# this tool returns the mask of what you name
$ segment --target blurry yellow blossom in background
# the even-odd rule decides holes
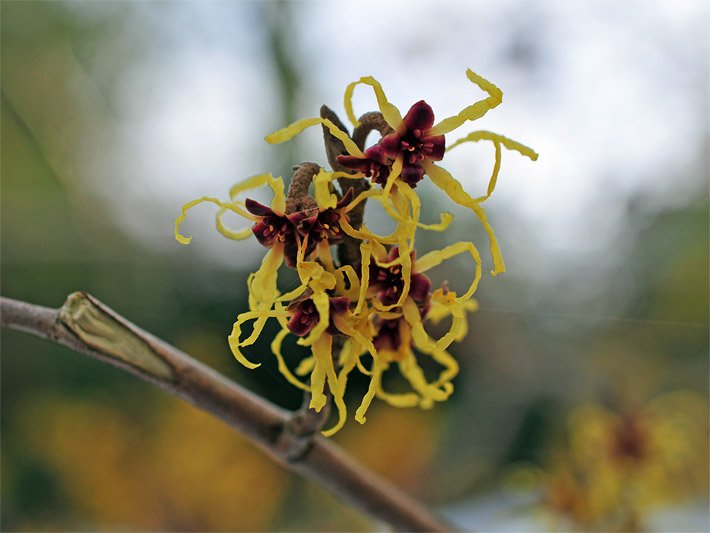
[[[176,402],[150,407],[160,413],[152,427],[132,420],[127,411],[114,408],[107,404],[88,404],[78,399],[35,399],[25,406],[28,414],[23,429],[34,451],[56,475],[73,504],[89,522],[84,525],[89,529],[222,530],[267,530],[288,486],[289,475],[225,425],[196,408]],[[34,427],[47,428],[42,434],[33,432]],[[63,529],[67,525],[57,522],[52,528]],[[24,526],[32,530],[33,523]]]
[[[661,396],[642,407],[618,413],[600,405],[590,403],[577,408],[570,418],[567,446],[559,452],[550,470],[541,477],[546,509],[555,517],[555,523],[565,530],[571,526],[588,530],[610,530],[635,531],[642,530],[650,514],[669,505],[691,502],[707,498],[708,482],[708,407],[705,399],[695,392],[679,391]]]

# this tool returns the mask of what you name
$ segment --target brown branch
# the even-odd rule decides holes
[[[88,294],[77,292],[70,295],[64,305],[57,310],[0,297],[0,325],[42,337],[129,372],[146,381],[156,385],[208,412],[225,422],[263,449],[267,455],[287,468],[321,485],[348,503],[398,530],[415,531],[446,531],[451,530],[421,505],[389,482],[364,468],[333,443],[318,435],[300,434],[297,421],[286,411],[255,395],[179,350],[139,328]]]
[[[309,189],[315,175],[319,172],[321,167],[314,163],[305,162],[293,167],[294,171],[292,179],[289,188],[286,201],[286,213],[291,214],[302,210],[307,211],[313,209],[317,209],[317,204],[313,198],[309,195]]]
[[[352,139],[361,150],[364,150],[367,137],[373,131],[378,131],[382,137],[394,132],[394,131],[384,119],[383,115],[379,112],[368,112],[359,117],[359,125],[355,127],[352,135]]]
[[[336,158],[340,155],[348,155],[345,147],[341,140],[331,134],[329,129],[323,126],[323,134],[327,158],[332,170],[353,173],[353,171],[341,165]],[[360,241],[346,234],[343,240],[338,246],[338,256],[341,264],[356,265],[360,260]],[[370,185],[367,179],[342,179],[337,180],[344,195],[349,188],[353,188],[354,197],[369,189]],[[347,129],[335,112],[326,105],[322,105],[320,111],[321,118],[328,119],[342,131],[348,133]],[[366,201],[363,201],[349,213],[350,223],[357,230],[362,225]],[[355,128],[359,133],[359,140],[354,142],[363,150],[368,131],[363,136],[364,128]],[[362,118],[372,115],[366,113]]]

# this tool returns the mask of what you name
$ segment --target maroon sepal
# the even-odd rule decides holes
[[[306,253],[309,254],[314,250],[317,244],[326,240],[330,244],[334,244],[342,240],[345,234],[340,225],[340,221],[344,216],[347,220],[347,214],[338,211],[351,202],[354,194],[352,186],[341,199],[337,202],[336,207],[317,212],[299,222],[297,227],[301,235],[308,236],[308,241],[309,245]]]
[[[377,335],[374,337],[373,342],[374,347],[379,351],[385,349],[395,351],[399,349],[401,341],[400,326],[400,319],[390,319],[386,320],[382,320],[379,324]]]
[[[434,125],[435,117],[432,108],[424,100],[420,100],[413,105],[404,117],[403,122],[407,131],[425,131],[430,129]]]
[[[378,144],[366,149],[363,158],[347,155],[339,155],[337,158],[339,163],[345,167],[363,173],[366,177],[371,178],[374,183],[380,184],[384,184],[389,176],[392,162],[387,156],[380,145]]]
[[[286,326],[294,334],[301,337],[306,336],[318,323],[321,320],[316,307],[311,297],[313,291],[309,291],[291,302],[287,309],[294,313]],[[335,325],[333,319],[333,315],[342,315],[349,309],[350,301],[349,297],[329,297],[329,324],[326,333],[333,335],[342,334]]]
[[[444,135],[434,136],[427,135],[434,124],[434,114],[432,109],[425,101],[421,100],[413,105],[405,116],[399,130],[382,138],[378,144],[383,154],[392,161],[401,153],[403,158],[403,165],[401,179],[412,187],[416,187],[417,183],[423,178],[425,172],[422,166],[424,160],[438,161],[443,158],[445,150],[445,139]]]
[[[371,262],[369,268],[370,287],[376,290],[376,296],[383,305],[392,305],[398,302],[404,286],[404,281],[402,276],[401,265],[395,265],[387,268],[379,266],[376,262]],[[430,300],[431,279],[424,274],[415,272],[415,265],[416,253],[411,251],[412,273],[410,279],[410,289],[409,294],[414,300],[424,317],[428,311]],[[388,254],[387,263],[399,258],[399,247],[393,247]]]

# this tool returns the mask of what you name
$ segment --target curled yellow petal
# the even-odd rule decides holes
[[[427,381],[423,371],[417,362],[413,352],[411,350],[398,364],[401,373],[409,382],[413,389],[421,395],[422,401],[420,405],[424,408],[429,408],[433,407],[434,402],[441,402],[447,400],[450,394]]]
[[[405,408],[417,406],[420,402],[420,397],[415,393],[410,392],[408,393],[390,393],[385,391],[380,383],[376,392],[376,397],[395,407],[401,408]]]
[[[429,352],[423,350],[421,351],[432,357],[436,362],[444,367],[437,380],[433,385],[438,386],[444,386],[449,395],[453,391],[453,387],[450,382],[459,372],[459,365],[455,358],[446,350],[436,350]]]
[[[483,226],[490,239],[490,251],[494,266],[492,276],[505,272],[505,266],[497,239],[493,230],[489,223],[484,209],[479,203],[464,191],[460,183],[446,170],[426,160],[423,165],[432,182],[443,191],[456,203],[472,210]]]
[[[277,144],[285,142],[291,139],[306,129],[315,125],[322,125],[326,127],[332,135],[340,140],[349,154],[356,157],[364,157],[363,153],[352,140],[349,135],[341,130],[330,120],[318,117],[313,117],[297,121],[282,129],[267,135],[264,139],[270,144]]]
[[[326,239],[317,245],[316,250],[316,256],[319,261],[323,264],[328,272],[334,275],[336,271],[332,255],[331,256],[330,245]],[[336,284],[336,289],[338,286],[338,276],[334,276]]]
[[[477,201],[482,202],[489,198],[493,192],[495,188],[501,164],[501,145],[509,150],[518,152],[534,161],[538,160],[538,154],[530,148],[518,142],[498,134],[487,131],[475,131],[460,139],[447,148],[448,151],[465,142],[476,142],[482,140],[486,140],[490,141],[494,144],[495,152],[495,159],[494,166],[488,186],[486,195],[476,199]]]
[[[435,325],[439,323],[445,318],[451,315],[451,303],[437,297],[437,296],[440,291],[438,290],[433,293],[431,301],[431,305],[426,317],[429,322]],[[463,303],[462,309],[466,312],[474,312],[478,310],[479,306],[477,301],[473,298]],[[456,343],[462,341],[466,336],[468,332],[468,325],[467,321],[464,321],[459,333],[455,339]]]
[[[345,385],[345,379],[341,380],[336,374],[331,357],[326,370],[326,377],[329,388],[338,412],[338,419],[336,423],[331,429],[321,431],[322,435],[328,437],[334,434],[342,428],[347,418],[347,408],[344,401]]]
[[[344,172],[330,172],[322,169],[313,177],[314,191],[314,197],[320,210],[322,211],[329,208],[336,208],[338,199],[332,188],[332,181],[336,179],[349,178],[354,178],[354,175]]]
[[[392,104],[388,101],[380,83],[374,78],[370,76],[366,76],[355,82],[350,83],[346,88],[344,98],[344,107],[348,118],[354,126],[360,125],[353,112],[352,99],[354,88],[358,85],[363,84],[371,86],[375,94],[378,106],[383,117],[390,127],[396,131],[400,126],[402,122],[402,117],[400,111]]]
[[[412,337],[415,347],[423,353],[429,355],[438,363],[444,367],[444,369],[437,380],[432,386],[443,386],[446,394],[450,394],[453,390],[452,386],[447,384],[451,379],[457,375],[459,371],[459,367],[458,363],[446,350],[452,339],[448,338],[443,338],[438,341],[434,341],[425,331],[418,308],[413,300],[409,299],[404,306],[404,315],[405,319],[411,326]],[[453,302],[461,308],[465,308],[465,304],[457,304]]]
[[[518,142],[499,134],[483,130],[475,131],[456,141],[447,148],[448,152],[464,142],[476,142],[482,140],[487,140],[493,142],[497,142],[507,149],[512,151],[516,151],[534,161],[538,160],[538,154],[531,148]]]
[[[190,244],[191,236],[184,236],[179,233],[179,225],[186,219],[188,209],[206,201],[221,207],[216,216],[216,227],[221,234],[233,240],[242,240],[251,236],[251,228],[247,227],[240,230],[233,230],[225,225],[222,220],[227,211],[233,212],[249,220],[253,221],[258,219],[244,208],[242,203],[237,201],[237,196],[244,191],[267,185],[271,188],[274,194],[271,204],[272,211],[282,215],[285,210],[285,199],[283,179],[275,178],[270,174],[260,174],[246,179],[232,186],[229,192],[231,202],[226,202],[210,197],[202,197],[187,203],[183,206],[181,215],[177,217],[175,225],[175,238],[182,244]]]
[[[248,238],[252,233],[251,227],[247,227],[240,230],[234,230],[228,227],[223,223],[222,218],[228,211],[226,208],[220,208],[216,215],[216,228],[221,235],[233,240],[242,240]]]
[[[357,358],[356,362],[358,370],[361,372],[365,375],[369,376],[373,376],[373,372],[371,369],[367,369],[362,363],[361,359]]]
[[[459,364],[447,350],[437,350],[431,354],[432,358],[438,363],[445,367],[445,370],[441,372],[436,384],[447,385],[459,373]],[[449,391],[449,395],[453,390],[453,386],[451,384]]]
[[[289,331],[288,329],[283,329],[275,337],[271,344],[271,349],[277,360],[279,372],[294,386],[305,391],[310,391],[310,387],[301,381],[295,376],[291,372],[286,363],[283,357],[281,349],[284,338],[288,335]]]
[[[251,369],[256,369],[261,363],[253,363],[247,359],[241,352],[240,348],[253,343],[256,338],[261,332],[265,324],[265,320],[255,322],[254,333],[245,341],[240,341],[242,325],[248,320],[273,317],[284,317],[288,315],[286,311],[250,311],[239,315],[228,338],[228,342],[231,350],[236,359],[243,365]]]
[[[271,202],[271,208],[276,214],[283,215],[285,212],[285,204],[286,200],[284,183],[281,177],[275,178],[269,173],[256,175],[249,178],[232,186],[229,191],[230,199],[235,202],[240,193],[267,185],[272,191],[274,195]]]
[[[385,197],[389,195],[391,191],[401,174],[403,166],[403,156],[399,154],[392,165],[387,181],[383,189]]]
[[[490,96],[469,106],[456,115],[442,120],[431,128],[428,134],[433,136],[440,135],[444,135],[456,129],[468,121],[474,121],[483,116],[490,110],[498,106],[502,101],[503,93],[497,86],[475,73],[469,68],[466,73],[469,80],[478,86]]]
[[[481,277],[481,260],[479,252],[472,242],[464,241],[460,241],[444,248],[440,250],[431,251],[416,260],[417,272],[425,272],[446,260],[460,254],[468,252],[474,260],[475,266],[475,272],[474,277],[467,291],[458,300],[462,303],[470,298],[475,292]]]
[[[347,213],[356,207],[365,200],[369,198],[373,198],[377,199],[382,197],[382,190],[378,189],[369,189],[362,192],[354,199],[348,204],[341,209],[341,212]],[[358,175],[358,179],[362,177],[362,175]]]
[[[229,210],[246,218],[253,219],[254,217],[249,213],[238,206],[230,203],[223,202],[216,198],[204,196],[198,199],[193,200],[183,205],[181,214],[176,219],[174,233],[176,240],[180,243],[186,245],[190,243],[193,237],[189,236],[183,236],[179,231],[180,224],[185,220],[188,210],[195,206],[205,202],[212,203],[225,210]],[[246,238],[252,233],[243,231],[238,234],[243,235],[241,238]],[[229,238],[237,238],[236,232],[234,236]]]
[[[320,339],[324,334],[329,325],[329,296],[324,292],[316,292],[311,297],[314,304],[319,315],[319,321],[311,331],[308,337],[302,338],[297,341],[299,345],[307,346],[312,345]]]
[[[299,376],[304,376],[311,373],[315,365],[315,358],[311,356],[302,360],[296,368],[295,373]]]
[[[360,405],[356,411],[355,420],[362,424],[366,423],[366,413],[372,401],[381,385],[381,377],[383,372],[387,367],[387,363],[379,362],[376,358],[373,362],[372,373],[367,393],[364,396]]]
[[[315,361],[315,365],[311,375],[311,399],[309,407],[319,412],[323,407],[327,400],[324,391],[328,366],[332,367],[332,337],[329,335],[321,335],[314,343],[312,347],[312,353]]]
[[[359,332],[345,317],[336,315],[334,318],[334,322],[337,328],[343,333],[347,335],[356,341],[369,352],[374,358],[377,357],[377,353],[372,342]]]
[[[464,313],[463,306],[460,302],[455,301],[451,305],[451,310],[452,322],[448,332],[436,342],[436,352],[440,352],[447,349],[451,343],[460,338],[462,332],[466,327],[466,318]]]
[[[345,265],[337,270],[338,274],[347,278],[348,288],[344,289],[345,281],[342,282],[343,287],[342,291],[343,295],[349,297],[353,301],[358,299],[360,292],[360,281],[354,269],[351,265]]]
[[[323,169],[313,178],[314,192],[314,196],[319,209],[323,210],[336,207],[338,201],[337,197],[332,189],[332,182],[334,178],[332,174]]]
[[[283,247],[275,247],[269,249],[262,261],[260,268],[254,273],[250,275],[247,282],[249,307],[251,311],[270,309],[279,294],[277,287],[277,281],[278,271],[283,261]]]
[[[358,301],[354,313],[359,314],[362,310],[365,303],[367,289],[369,285],[369,266],[371,261],[372,251],[372,243],[366,240],[360,244],[361,258],[361,269],[360,292]]]
[[[398,241],[397,230],[394,231],[391,235],[387,236],[378,235],[372,232],[367,227],[364,223],[359,229],[355,230],[345,218],[341,218],[339,222],[340,226],[347,235],[359,240],[375,240],[387,244],[394,244]]]
[[[454,218],[453,214],[446,212],[441,212],[440,217],[440,221],[437,223],[428,224],[418,223],[417,226],[425,230],[432,231],[436,231],[441,232],[446,230],[450,225]]]
[[[403,315],[405,319],[411,327],[412,338],[416,347],[423,351],[431,352],[437,349],[436,347],[436,343],[426,332],[424,328],[419,310],[415,302],[411,299],[407,299],[403,306]]]

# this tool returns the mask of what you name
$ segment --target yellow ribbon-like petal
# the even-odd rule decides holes
[[[311,297],[319,316],[319,321],[311,331],[308,337],[302,338],[297,341],[298,345],[308,346],[312,345],[322,337],[329,325],[329,296],[324,292],[315,292]]]
[[[243,210],[237,205],[224,202],[216,198],[203,196],[203,197],[190,201],[183,205],[181,214],[177,217],[175,223],[174,236],[179,243],[186,245],[192,241],[192,236],[183,236],[179,231],[180,224],[186,219],[188,210],[195,206],[205,202],[212,203],[225,210],[229,210],[246,218],[253,220],[256,218],[247,211]],[[252,231],[243,230],[239,232],[223,233],[227,236],[234,239],[243,239],[248,237]]]
[[[279,311],[251,311],[238,315],[237,320],[234,324],[232,331],[228,338],[229,345],[234,356],[240,363],[250,369],[254,369],[260,366],[260,363],[253,363],[247,359],[241,352],[240,348],[252,344],[261,332],[266,321],[256,321],[254,331],[250,337],[244,341],[240,341],[241,333],[241,327],[246,321],[263,317],[265,318],[274,317],[285,317],[289,314],[285,311],[277,310]]]
[[[278,270],[283,262],[283,246],[276,246],[269,249],[263,259],[259,269],[248,277],[247,284],[249,295],[248,299],[250,311],[254,311],[266,309],[270,309],[279,295],[277,284]]]
[[[427,381],[422,368],[418,365],[414,353],[410,350],[408,354],[398,364],[401,373],[409,382],[413,389],[421,395],[420,407],[427,409],[433,407],[434,403],[444,401],[448,398],[450,394]]]
[[[486,140],[490,141],[494,144],[495,152],[495,159],[494,166],[487,190],[487,194],[476,199],[477,201],[482,202],[488,199],[494,192],[501,164],[501,145],[509,150],[518,152],[534,161],[538,160],[538,154],[530,148],[518,142],[498,134],[487,131],[475,131],[460,139],[447,148],[448,151],[465,142],[477,142],[481,140]]]
[[[364,84],[372,87],[376,97],[378,106],[385,120],[391,128],[397,131],[402,123],[402,116],[398,108],[388,101],[380,83],[374,78],[370,76],[366,76],[355,82],[350,83],[346,88],[344,98],[344,107],[348,118],[356,128],[359,124],[353,112],[352,99],[354,89],[357,85]]]
[[[424,328],[419,310],[415,302],[411,299],[407,299],[403,306],[404,319],[409,323],[412,329],[412,338],[416,347],[425,353],[431,353],[446,350],[458,333],[458,330],[461,326],[461,318],[459,312],[452,308],[452,314],[456,313],[454,322],[449,331],[440,339],[436,341],[427,334]]]
[[[309,356],[301,361],[294,372],[299,376],[304,376],[311,373],[315,365],[315,359],[313,356]]]
[[[436,223],[428,224],[418,223],[417,226],[425,230],[442,232],[446,230],[450,225],[454,218],[453,214],[446,212],[441,212],[440,217],[440,222]]]
[[[423,164],[426,171],[433,183],[448,195],[455,203],[468,208],[475,214],[483,226],[490,239],[490,251],[494,266],[492,276],[505,272],[505,266],[498,242],[494,232],[488,221],[485,211],[479,203],[464,191],[460,183],[446,170],[430,162],[425,161]]]
[[[527,157],[533,161],[537,160],[539,156],[533,149],[523,144],[501,135],[489,131],[481,130],[472,132],[447,147],[446,151],[449,151],[466,142],[477,142],[481,140],[486,140],[499,143],[508,150],[518,152],[522,155]]]
[[[311,390],[309,386],[299,380],[296,376],[292,374],[283,357],[281,349],[283,340],[289,333],[289,329],[282,329],[275,337],[271,344],[271,349],[277,360],[279,372],[293,385],[302,390],[307,391]]]
[[[285,142],[291,139],[306,129],[316,125],[322,125],[326,127],[334,137],[338,138],[343,144],[346,150],[350,155],[361,158],[365,156],[363,153],[352,140],[349,135],[341,130],[330,120],[318,117],[313,117],[297,121],[282,129],[267,135],[264,139],[270,144],[277,144]]]
[[[223,202],[218,199],[206,196],[186,203],[182,208],[182,213],[177,218],[175,224],[175,238],[182,244],[190,244],[192,237],[180,235],[179,225],[185,220],[188,210],[203,202],[213,203],[220,208],[216,216],[216,226],[218,231],[226,237],[235,240],[242,240],[249,237],[252,233],[250,227],[239,230],[232,230],[223,223],[222,219],[228,210],[252,221],[259,219],[244,208],[242,202],[237,201],[237,196],[244,191],[267,185],[272,189],[274,196],[271,203],[271,207],[274,212],[281,215],[285,212],[285,201],[284,186],[282,178],[275,178],[270,174],[260,174],[246,179],[232,186],[229,192],[231,202]]]
[[[451,302],[444,297],[438,297],[441,292],[440,288],[432,293],[431,305],[426,317],[427,321],[435,325],[439,323],[445,318],[451,315]],[[479,307],[478,301],[473,298],[463,303],[463,310],[466,312],[476,312]],[[468,332],[468,324],[465,320],[458,335],[454,340],[458,342],[462,341],[466,336]]]
[[[381,385],[381,378],[383,371],[387,369],[387,364],[374,359],[369,387],[367,392],[363,398],[360,405],[356,411],[355,420],[362,424],[366,423],[366,413],[372,401]]]
[[[369,286],[369,267],[372,255],[372,244],[370,240],[365,240],[360,244],[361,260],[360,294],[354,313],[357,314],[361,313],[366,300],[366,293]]]
[[[285,215],[285,204],[286,200],[284,183],[281,177],[274,178],[269,172],[264,174],[256,175],[249,178],[232,186],[229,191],[230,198],[234,203],[238,196],[243,192],[266,185],[271,189],[274,195],[271,202],[271,208],[277,215]]]
[[[311,375],[311,399],[309,407],[319,412],[323,407],[327,400],[324,391],[328,366],[332,367],[332,337],[329,335],[321,335],[315,341],[312,348],[312,353],[315,360],[315,365]]]
[[[456,115],[442,120],[431,128],[427,134],[433,136],[444,135],[456,129],[468,121],[474,121],[482,117],[490,110],[501,104],[503,95],[502,91],[492,83],[475,73],[469,68],[466,73],[469,80],[478,86],[490,96],[469,106]]]
[[[326,376],[328,385],[338,412],[338,420],[332,428],[321,432],[323,436],[330,437],[342,428],[347,418],[347,408],[344,401],[345,387],[345,379],[340,379],[336,373],[331,357],[328,365],[326,368]]]
[[[434,267],[439,265],[444,261],[462,253],[469,252],[475,263],[475,272],[474,277],[467,291],[457,300],[461,303],[471,298],[475,292],[481,277],[481,260],[479,252],[472,242],[465,241],[461,241],[439,250],[432,251],[417,259],[416,264],[418,272],[425,272]]]
[[[404,408],[413,407],[419,405],[421,400],[420,396],[413,392],[405,393],[389,393],[384,390],[380,382],[376,393],[376,397],[395,407]]]
[[[322,211],[331,208],[337,207],[338,199],[332,188],[332,181],[336,179],[348,178],[353,179],[361,179],[361,175],[355,176],[345,172],[329,172],[321,169],[313,179],[314,189],[314,197],[320,210]]]

